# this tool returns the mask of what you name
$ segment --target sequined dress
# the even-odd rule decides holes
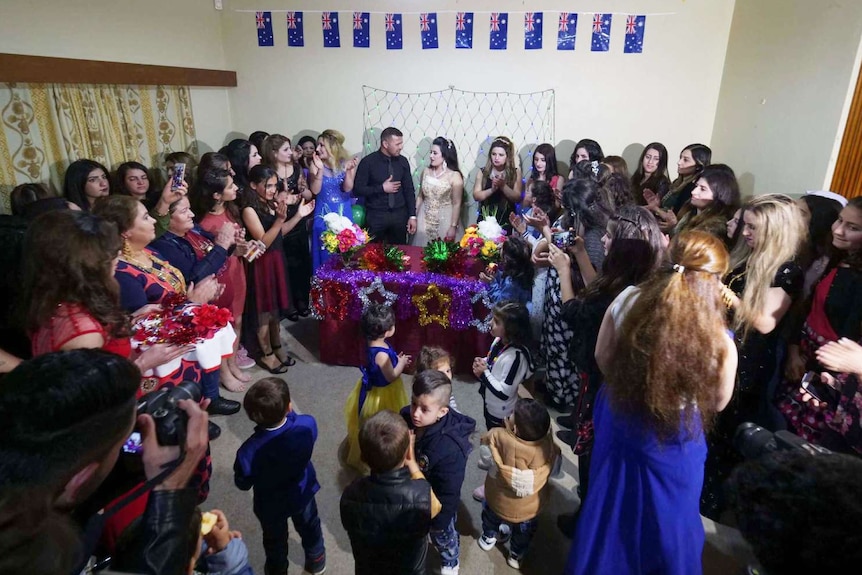
[[[445,238],[452,221],[453,200],[452,195],[453,187],[448,170],[439,178],[432,175],[430,170],[426,170],[423,177],[420,192],[422,200],[421,206],[417,211],[417,231],[413,240],[414,245],[423,247],[432,240]],[[463,230],[460,223],[454,234],[457,241],[463,234]]]
[[[320,237],[327,227],[322,217],[331,212],[339,213],[352,220],[352,195],[348,192],[341,191],[345,176],[345,172],[333,173],[328,167],[324,167],[322,175],[322,182],[321,191],[317,194],[312,229],[311,244],[312,268],[315,272],[331,255],[323,247]]]

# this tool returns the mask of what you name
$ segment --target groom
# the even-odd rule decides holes
[[[403,133],[395,127],[389,127],[382,131],[380,148],[362,159],[357,169],[353,191],[357,197],[364,198],[365,202],[368,231],[373,241],[391,244],[407,244],[407,235],[416,233],[415,191],[408,160],[400,155],[403,144]]]

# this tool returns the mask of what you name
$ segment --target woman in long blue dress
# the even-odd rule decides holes
[[[727,270],[729,257],[721,241],[710,234],[695,231],[679,235],[669,247],[672,265],[637,287],[628,287],[614,300],[604,317],[596,347],[596,360],[607,381],[598,395],[594,409],[595,441],[590,468],[590,493],[583,504],[565,573],[569,575],[633,574],[700,575],[704,533],[698,510],[706,451],[704,435],[716,413],[725,407],[732,397],[737,361],[736,348],[726,329],[720,278]]]
[[[331,211],[352,219],[352,209],[353,199],[352,192],[357,164],[357,160],[349,157],[343,146],[344,136],[336,130],[328,129],[319,136],[313,159],[309,164],[309,186],[316,199],[316,204],[312,228],[311,240],[312,270],[316,271],[331,255],[324,249],[320,239],[321,234],[326,230],[326,226],[322,217]]]

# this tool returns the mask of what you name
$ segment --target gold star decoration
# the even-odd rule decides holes
[[[419,310],[419,325],[426,326],[433,322],[436,322],[445,328],[449,328],[449,311],[452,299],[452,295],[442,294],[436,284],[430,284],[424,294],[420,295],[416,295],[411,298],[413,302]],[[438,313],[434,314],[428,312],[428,301],[432,299],[436,299],[438,304]]]

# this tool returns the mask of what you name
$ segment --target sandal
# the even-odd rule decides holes
[[[293,358],[288,355],[285,360],[281,362],[282,367],[283,366],[290,367],[296,364],[296,362]],[[272,347],[273,351],[275,354],[275,350],[283,348],[281,347],[283,346],[279,345],[278,346],[274,346]]]
[[[255,362],[260,368],[274,375],[279,375],[284,374],[288,372],[288,367],[283,363],[274,368],[271,368],[264,363],[261,358],[255,361]],[[275,352],[271,352],[268,354],[264,354],[263,357],[273,356]]]

